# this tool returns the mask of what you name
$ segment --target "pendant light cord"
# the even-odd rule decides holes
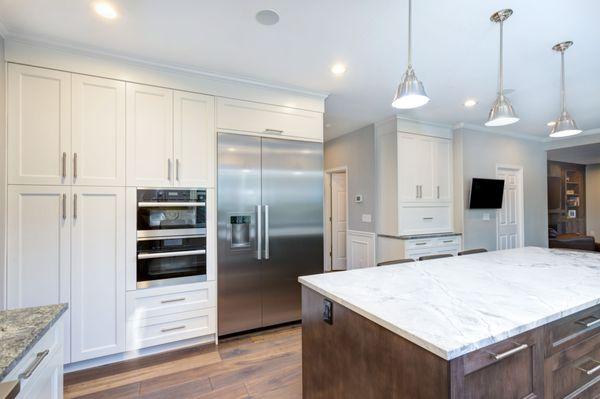
[[[499,96],[503,96],[503,21],[500,21],[500,42],[499,63],[499,81],[498,94]]]
[[[561,51],[561,112],[563,113],[565,112],[566,104],[565,81],[565,76],[564,51],[565,50]]]
[[[409,0],[408,3],[408,69],[412,69],[412,0]]]

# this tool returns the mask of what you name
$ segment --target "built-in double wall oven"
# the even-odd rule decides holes
[[[179,284],[200,281],[206,281],[206,189],[137,189],[137,289],[155,286]]]

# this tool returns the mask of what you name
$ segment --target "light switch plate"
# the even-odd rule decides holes
[[[362,222],[369,223],[373,222],[372,221],[372,216],[369,214],[363,214],[362,217]]]
[[[359,194],[358,194],[354,196],[354,202],[357,203],[362,203],[363,201],[363,195]]]
[[[485,221],[489,221],[490,219],[490,214],[488,213],[484,213],[483,216],[483,220]]]

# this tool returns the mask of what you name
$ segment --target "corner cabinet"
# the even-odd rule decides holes
[[[453,231],[452,181],[453,177],[452,171],[453,161],[451,137],[440,137],[396,131],[390,131],[377,136],[376,150],[377,154],[378,202],[379,206],[378,217],[379,234],[395,236],[419,234],[444,233]]]
[[[216,136],[214,125],[214,97],[200,94],[178,91],[151,86],[127,83],[127,185],[142,187],[214,187]]]

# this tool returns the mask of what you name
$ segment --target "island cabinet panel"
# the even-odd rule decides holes
[[[463,373],[458,372],[452,382],[456,387],[456,398],[476,399],[537,398],[543,397],[543,342],[541,329],[536,329],[512,338],[470,353],[451,361],[451,366],[459,369]]]
[[[332,325],[323,321],[323,309],[325,297],[303,286],[302,297],[302,327],[303,397],[309,399],[350,398],[385,398],[440,399],[449,398],[449,369],[447,361],[340,305],[333,303],[333,312]]]

